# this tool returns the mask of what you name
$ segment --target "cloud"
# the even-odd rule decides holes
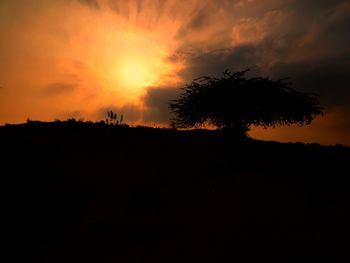
[[[71,93],[76,90],[77,86],[76,84],[70,83],[61,82],[58,82],[47,85],[42,91],[42,93],[47,96],[52,96],[67,95]]]
[[[194,10],[190,17],[189,21],[187,23],[183,24],[181,28],[179,29],[177,34],[177,38],[181,39],[185,37],[188,37],[188,34],[192,34],[196,33],[194,31],[204,30],[208,29],[210,21],[210,14],[212,13],[210,9],[209,5],[208,5],[200,7],[198,10]]]
[[[232,71],[237,71],[242,70],[248,68],[256,69],[256,64],[258,61],[258,54],[256,48],[252,45],[245,45],[234,48],[230,48],[215,50],[208,52],[200,53],[188,56],[186,59],[186,67],[178,73],[188,82],[195,78],[203,76],[216,76],[221,74],[224,70],[228,69]]]
[[[98,0],[79,0],[80,3],[89,7],[93,9],[99,9],[100,7],[98,2],[96,1]]]
[[[226,69],[234,71],[249,68],[253,69],[250,74],[268,76],[274,79],[289,77],[294,87],[298,90],[319,93],[322,105],[326,107],[335,107],[348,103],[350,96],[348,88],[350,84],[350,50],[346,47],[350,40],[350,35],[347,33],[350,27],[350,5],[343,1],[332,2],[328,1],[298,1],[287,1],[282,5],[273,0],[263,4],[255,1],[238,1],[235,7],[240,9],[251,8],[252,10],[234,21],[229,29],[224,26],[213,32],[210,23],[211,14],[207,9],[203,8],[194,13],[191,19],[179,29],[178,37],[183,38],[180,47],[168,59],[173,62],[184,61],[185,67],[178,72],[185,82],[189,82],[193,79],[204,75],[217,76]],[[207,40],[223,43],[224,48],[208,49],[208,45],[193,45],[191,34],[198,34],[200,30],[208,31]],[[223,37],[218,41],[218,33],[224,27],[229,38]],[[212,9],[213,12],[220,9]],[[225,19],[229,17],[227,13]],[[200,14],[200,18],[196,17]]]
[[[274,34],[274,38],[275,37],[282,34],[283,30],[281,27],[286,19],[286,14],[280,11],[274,10],[275,11],[270,11],[264,14],[262,18],[255,18],[251,17],[245,18],[240,19],[232,28],[232,32],[231,37],[233,46],[248,45],[252,45],[261,43],[266,38],[270,35]]]
[[[324,106],[331,107],[346,104],[350,101],[350,95],[349,91],[350,83],[350,59],[346,61],[336,59],[331,60],[305,61],[278,63],[274,64],[270,71],[272,77],[276,79],[284,77],[289,77],[296,89],[316,93],[320,95],[321,102]]]
[[[181,91],[178,87],[151,87],[147,89],[147,92],[143,99],[144,105],[143,121],[148,122],[153,122],[165,124],[170,124],[171,114],[169,107],[170,100],[176,99]]]
[[[253,68],[256,74],[278,78],[290,77],[296,88],[307,91],[319,93],[328,105],[340,105],[346,103],[350,95],[348,88],[350,80],[350,50],[347,46],[350,41],[349,31],[350,27],[350,4],[346,1],[295,1],[290,0],[281,4],[276,1],[268,1],[263,4],[257,1],[239,1],[235,7],[242,9],[250,7],[252,11],[248,12],[242,17],[234,21],[231,28],[227,33],[231,38],[225,48],[205,50],[200,45],[197,49],[183,41],[182,47],[169,58],[174,60],[183,59],[186,66],[179,73],[186,82],[203,75],[217,75],[227,68],[234,71],[246,68]],[[208,41],[216,36],[210,33]]]

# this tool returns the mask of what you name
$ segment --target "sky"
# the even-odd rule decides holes
[[[325,144],[350,144],[350,1],[342,0],[167,0],[0,0],[0,125],[7,123],[23,123],[28,119],[48,121],[71,118],[98,121],[106,118],[109,110],[122,114],[126,123],[156,126],[168,125],[171,117],[167,103],[179,95],[181,87],[193,79],[204,75],[219,76],[226,68],[235,71],[251,68],[250,76],[262,76],[277,79],[288,77],[295,90],[317,93],[324,108],[324,115],[315,119],[311,126],[294,126],[264,129],[253,127],[249,135],[255,138],[271,140],[313,142]]]

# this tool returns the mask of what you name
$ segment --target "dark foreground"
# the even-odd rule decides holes
[[[238,144],[213,131],[192,131],[182,132],[171,130],[112,127],[101,125],[70,123],[31,124],[0,127],[1,165],[1,236],[6,244],[1,255],[12,257],[6,261],[31,262],[246,262],[258,262],[276,260],[280,262],[297,262],[303,259],[313,260],[327,259],[331,262],[345,262],[349,261],[350,207],[349,177],[350,149],[339,146],[326,147],[317,145],[287,144],[249,140]]]

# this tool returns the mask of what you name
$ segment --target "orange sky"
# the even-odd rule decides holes
[[[171,0],[120,1],[116,0],[1,0],[0,8],[0,124],[25,122],[27,118],[42,120],[64,119],[72,117],[88,120],[99,120],[105,117],[107,110],[112,109],[124,115],[127,123],[167,124],[170,115],[166,106],[168,100],[176,97],[179,87],[193,78],[203,75],[214,75],[228,68],[235,70],[251,67],[256,73],[273,77],[291,77],[297,88],[319,93],[326,108],[326,114],[309,127],[294,127],[264,130],[255,128],[251,133],[252,137],[288,141],[301,141],[327,143],[344,143],[350,145],[349,105],[347,101],[348,92],[344,88],[349,81],[345,77],[349,68],[349,52],[344,43],[344,32],[338,32],[336,36],[327,29],[344,22],[350,13],[348,1],[335,1],[333,5],[318,0],[317,8],[294,0],[279,1],[275,0],[260,1],[248,0],[231,1],[221,0],[175,1]],[[338,86],[309,82],[328,69],[321,65],[340,65],[340,70],[332,72],[339,81]]]

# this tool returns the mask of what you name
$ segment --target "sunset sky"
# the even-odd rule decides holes
[[[319,93],[321,104],[325,109],[324,116],[317,118],[312,125],[305,127],[292,126],[266,130],[253,128],[249,135],[255,138],[290,141],[316,142],[326,144],[340,143],[350,145],[350,0],[160,0],[0,0],[0,124],[25,122],[27,118],[48,121],[71,118],[95,121],[105,119],[109,109],[124,115],[124,120],[130,124],[165,125],[169,123],[168,101],[177,97],[180,87],[194,78],[204,75],[216,76],[228,68],[233,71],[251,68],[251,75],[268,76],[273,79],[288,77],[296,90]]]

